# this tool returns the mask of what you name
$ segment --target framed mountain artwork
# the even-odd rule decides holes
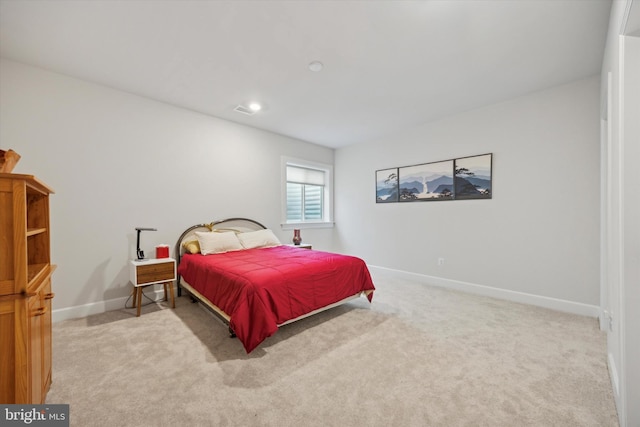
[[[455,174],[454,178],[455,188],[455,200],[476,199],[492,199],[492,154],[486,154],[475,156],[455,159]]]
[[[454,160],[443,161],[404,167],[399,168],[399,202],[428,201],[440,201],[453,199],[453,172]]]
[[[398,168],[380,170],[376,171],[376,203],[385,203],[398,202]]]

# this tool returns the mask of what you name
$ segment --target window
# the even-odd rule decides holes
[[[325,226],[331,223],[331,173],[333,168],[329,165],[325,165],[303,161],[288,159],[283,161],[283,171],[285,187],[284,192],[284,207],[283,211],[284,221],[284,226],[304,224],[310,226],[316,225]]]
[[[287,222],[322,221],[323,215],[324,171],[288,165],[286,169],[287,180],[286,199],[287,208],[286,215]]]

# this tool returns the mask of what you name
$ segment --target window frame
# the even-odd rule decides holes
[[[283,230],[303,229],[312,228],[329,228],[334,226],[333,217],[333,165],[317,162],[283,156],[281,160],[281,226]],[[291,166],[318,170],[323,172],[324,176],[323,213],[323,220],[294,221],[287,221],[287,166]]]

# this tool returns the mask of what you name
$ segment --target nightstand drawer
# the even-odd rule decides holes
[[[168,262],[142,265],[135,265],[136,273],[136,285],[164,281],[175,280],[175,273],[174,269],[175,264],[172,260]]]

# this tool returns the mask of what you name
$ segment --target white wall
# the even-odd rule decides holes
[[[305,241],[312,241],[317,248],[357,254],[371,264],[426,276],[592,306],[598,304],[598,79],[593,78],[417,127],[366,145],[357,145],[337,150],[335,164],[336,196],[336,229],[305,230]],[[55,311],[89,304],[89,313],[107,308],[104,301],[120,302],[130,292],[127,261],[135,255],[135,226],[157,227],[160,231],[143,233],[143,248],[150,254],[157,243],[173,244],[182,230],[193,224],[231,216],[250,216],[273,228],[283,241],[288,241],[291,233],[280,230],[280,155],[333,164],[333,150],[225,121],[7,60],[0,61],[0,143],[3,148],[12,148],[23,156],[15,172],[35,174],[58,192],[52,198],[52,258],[57,265]],[[486,153],[494,153],[493,200],[398,204],[375,204],[374,170]],[[445,258],[445,266],[436,266],[439,257]]]
[[[0,146],[5,149],[12,148],[23,157],[13,172],[36,175],[57,192],[51,199],[52,235],[52,260],[59,266],[54,275],[54,319],[100,311],[122,306],[131,289],[128,279],[128,260],[135,257],[135,226],[158,227],[158,232],[144,232],[142,238],[143,250],[152,255],[156,244],[164,243],[173,245],[183,230],[194,224],[235,216],[251,217],[273,229],[282,241],[290,242],[291,234],[280,229],[281,155],[333,164],[333,150],[211,117],[119,91],[2,59],[0,63]],[[305,241],[312,241],[315,247],[330,249],[332,236],[331,229],[304,230]],[[80,310],[62,310],[84,305]]]
[[[447,284],[464,284],[463,289],[495,295],[516,297],[526,294],[538,296],[538,303],[548,298],[573,311],[597,314],[599,293],[599,77],[588,79],[458,115],[383,138],[372,145],[355,145],[337,150],[335,155],[336,181],[336,223],[334,243],[337,250],[360,255],[373,265],[418,274],[426,279]],[[493,153],[493,199],[482,200],[375,204],[375,170],[480,154]],[[441,257],[446,260],[440,268],[436,260]],[[524,295],[524,301],[537,303]]]

